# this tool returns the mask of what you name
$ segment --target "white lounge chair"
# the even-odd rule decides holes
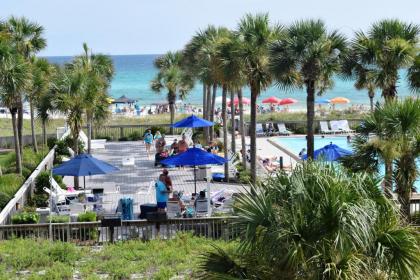
[[[257,123],[256,126],[256,136],[265,136],[266,134],[266,132],[265,132],[261,123]]]
[[[349,124],[347,120],[342,120],[338,121],[338,122],[340,130],[346,133],[354,133],[354,129],[353,131],[349,126]]]
[[[343,132],[340,126],[340,122],[336,120],[331,120],[333,121],[330,121],[331,132],[334,133],[343,133]]]
[[[333,133],[328,126],[328,122],[326,121],[320,121],[320,133],[323,134],[331,134]]]
[[[64,204],[66,203],[66,199],[65,195],[59,194],[57,194],[53,192],[51,192],[51,190],[45,187],[42,189],[51,197],[53,201],[56,205],[60,204]]]
[[[91,139],[91,149],[105,149],[105,144],[107,140],[105,139]],[[88,138],[84,132],[82,131],[80,131],[79,136],[79,140],[80,140],[84,143],[86,150],[88,146]]]
[[[289,135],[291,134],[291,130],[290,132],[286,127],[284,123],[279,123],[277,124],[278,128],[278,131],[280,135]]]
[[[57,193],[59,195],[63,195],[67,198],[70,197],[76,197],[80,194],[90,194],[93,192],[90,190],[82,190],[68,191],[61,188],[55,180],[56,179],[52,178],[51,181],[53,192]]]

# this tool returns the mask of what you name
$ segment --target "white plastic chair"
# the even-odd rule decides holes
[[[332,133],[342,133],[343,131],[341,129],[339,121],[335,120],[331,120],[333,121],[330,121],[330,125]]]
[[[195,208],[196,216],[207,216],[209,212],[208,204],[208,200],[206,199],[197,199],[195,203],[196,207]]]
[[[328,125],[328,122],[324,121],[320,121],[320,133],[323,134],[330,134],[334,133],[329,129]]]
[[[353,130],[349,127],[349,124],[347,120],[341,120],[337,122],[339,123],[338,124],[340,128],[343,132],[349,133],[353,133],[355,131]]]
[[[284,135],[290,135],[291,133],[286,127],[284,123],[278,123],[277,125],[279,130],[279,134]]]
[[[256,126],[256,136],[265,136],[266,134],[263,128],[261,123],[257,123]]]
[[[178,202],[179,201],[168,201],[167,204],[167,217],[170,219],[178,217],[181,213],[181,208]]]

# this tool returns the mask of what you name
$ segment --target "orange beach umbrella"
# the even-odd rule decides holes
[[[274,96],[272,96],[263,100],[262,101],[263,104],[277,104],[282,100]]]
[[[338,97],[330,99],[330,103],[333,104],[343,104],[350,103],[350,100],[344,97]]]

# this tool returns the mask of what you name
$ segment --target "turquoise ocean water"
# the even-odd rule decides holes
[[[155,76],[157,71],[154,67],[153,62],[158,55],[119,55],[117,56],[111,56],[114,62],[116,73],[111,86],[110,94],[114,97],[118,97],[124,94],[129,97],[139,99],[140,106],[162,101],[166,96],[164,92],[157,94],[150,89],[150,82]],[[356,104],[369,104],[369,100],[366,91],[358,91],[353,86],[353,81],[345,81],[336,77],[334,88],[324,94],[322,98],[347,97],[352,101],[349,105]],[[261,94],[260,101],[265,98],[271,96],[276,96],[280,98],[292,97],[300,101],[296,104],[289,107],[291,108],[305,108],[306,93],[302,90],[287,91],[281,90],[274,85]],[[186,103],[199,104],[202,102],[202,88],[198,82],[185,101]],[[401,79],[401,83],[398,86],[398,93],[401,97],[410,95],[411,93],[407,86],[405,80]],[[71,61],[72,57],[64,57],[46,57],[50,62],[60,64]],[[249,97],[249,90],[245,88],[244,95]],[[380,99],[380,93],[377,92],[375,99]],[[403,79],[405,73],[401,72]],[[220,91],[218,95],[222,95]]]

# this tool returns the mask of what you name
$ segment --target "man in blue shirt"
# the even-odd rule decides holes
[[[164,182],[165,182],[165,177],[162,173],[159,177],[159,179],[156,184],[156,197],[158,212],[165,212],[166,207],[169,196],[170,191],[168,191],[168,189]]]

